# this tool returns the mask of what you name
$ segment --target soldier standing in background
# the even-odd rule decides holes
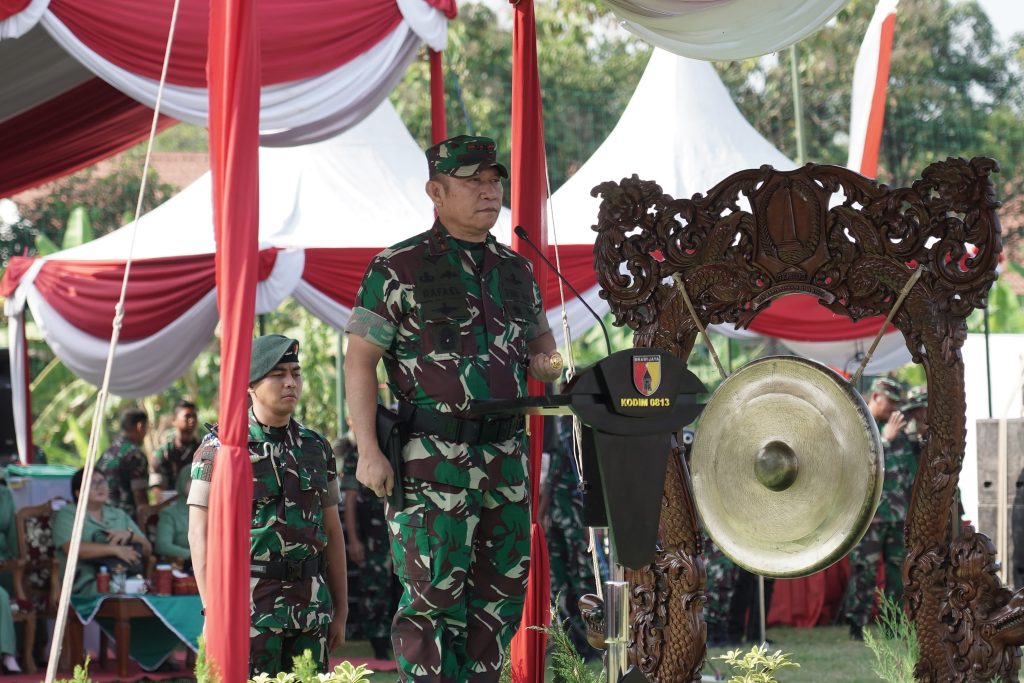
[[[302,383],[298,342],[280,335],[266,335],[253,340],[250,371],[249,452],[253,475],[251,546],[251,582],[250,674],[268,673],[272,676],[292,669],[293,658],[309,648],[320,672],[327,672],[329,651],[344,642],[348,606],[345,545],[338,509],[340,499],[334,455],[324,438],[291,418],[301,397]],[[205,607],[206,603],[207,517],[214,462],[220,445],[215,425],[195,454],[189,497],[189,541],[197,585]]]
[[[362,633],[371,644],[376,660],[389,660],[391,656],[391,621],[396,600],[394,578],[384,500],[357,481],[356,476],[358,455],[354,433],[348,432],[334,444],[335,455],[341,462],[341,484],[348,560],[358,568],[358,601]]]
[[[542,483],[538,513],[548,540],[551,599],[553,604],[557,602],[558,618],[566,623],[566,629],[578,652],[585,657],[597,656],[597,652],[589,646],[586,637],[586,629],[579,611],[578,600],[584,595],[596,591],[592,562],[588,552],[589,538],[588,527],[583,524],[583,502],[579,487],[580,480],[573,452],[572,429],[572,417],[564,416],[559,420],[550,415],[545,421],[545,440],[549,446],[550,461],[546,478]]]
[[[193,456],[199,445],[196,435],[197,421],[197,412],[195,404],[181,398],[174,405],[172,423],[175,432],[167,437],[164,443],[155,450],[152,463],[152,472],[159,477],[159,488],[169,491],[176,489],[179,472],[190,469],[193,460]]]
[[[367,268],[347,330],[349,341],[345,364],[346,392],[359,445],[358,480],[382,497],[400,485],[403,507],[386,506],[394,564],[405,589],[391,631],[402,680],[491,682],[499,679],[503,652],[519,626],[528,575],[530,522],[522,416],[476,420],[467,413],[473,399],[518,398],[526,395],[526,373],[545,383],[559,378],[562,359],[552,362],[555,346],[529,262],[489,235],[500,213],[506,169],[496,161],[495,144],[489,138],[457,136],[427,149],[429,179],[425,188],[438,213],[432,228],[378,254]],[[402,476],[399,482],[375,435],[378,386],[376,368],[381,359],[411,437],[401,452]]]
[[[109,492],[108,504],[124,511],[133,522],[136,518],[137,507],[148,503],[148,487],[149,461],[140,449],[148,430],[148,417],[145,411],[137,408],[128,408],[121,413],[121,433],[99,459],[96,468],[107,480]]]
[[[863,539],[849,554],[851,574],[844,599],[844,611],[852,639],[863,639],[863,629],[870,619],[875,599],[876,578],[879,566],[884,565],[885,582],[884,591],[889,598],[899,602],[902,598],[902,566],[906,553],[904,538],[904,525],[908,510],[911,490],[916,473],[918,451],[906,433],[907,418],[899,409],[902,399],[902,388],[896,380],[881,377],[873,383],[867,406],[879,429],[884,453],[885,466],[882,496],[874,517]]]

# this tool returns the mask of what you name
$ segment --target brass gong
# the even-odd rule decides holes
[[[878,429],[863,399],[843,377],[817,362],[797,357],[766,357],[747,364],[720,384],[705,407],[692,446],[691,477],[695,502],[707,532],[725,555],[753,573],[779,578],[803,576],[825,568],[842,558],[865,534],[880,499],[884,470],[883,453]]]

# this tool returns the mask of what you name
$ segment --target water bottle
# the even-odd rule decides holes
[[[99,593],[104,594],[108,592],[110,588],[110,575],[106,566],[101,566],[96,576],[96,588]]]
[[[124,594],[126,589],[127,574],[126,567],[123,565],[119,564],[114,566],[111,576],[111,592],[118,594]]]

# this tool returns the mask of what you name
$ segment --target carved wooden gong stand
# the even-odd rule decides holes
[[[594,187],[593,194],[601,197],[594,266],[617,323],[635,330],[635,345],[663,348],[687,360],[698,331],[670,277],[679,272],[702,323],[735,323],[744,327],[776,297],[789,293],[813,294],[826,308],[854,319],[887,314],[915,267],[925,269],[892,322],[903,334],[915,361],[925,366],[929,389],[929,432],[914,485],[905,535],[908,552],[903,569],[906,605],[916,627],[921,653],[915,672],[919,681],[1016,681],[1024,630],[1024,594],[1012,594],[996,577],[995,552],[990,539],[969,529],[954,535],[949,514],[965,450],[965,394],[961,348],[966,336],[966,318],[973,309],[984,307],[1002,245],[991,174],[999,169],[993,159],[950,159],[930,165],[910,188],[888,188],[841,167],[809,164],[795,171],[781,172],[767,166],[734,174],[703,195],[678,200],[664,194],[657,184],[634,177]],[[669,458],[656,563],[631,573],[631,659],[654,682],[698,680],[706,651],[703,615],[705,576],[695,511],[687,478],[677,458]],[[834,194],[845,201],[829,209]]]

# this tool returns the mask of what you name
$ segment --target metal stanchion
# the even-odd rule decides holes
[[[618,683],[628,670],[628,659],[627,652],[629,621],[629,584],[624,579],[623,568],[612,559],[609,569],[609,580],[605,582],[605,622],[607,653],[607,683]]]

